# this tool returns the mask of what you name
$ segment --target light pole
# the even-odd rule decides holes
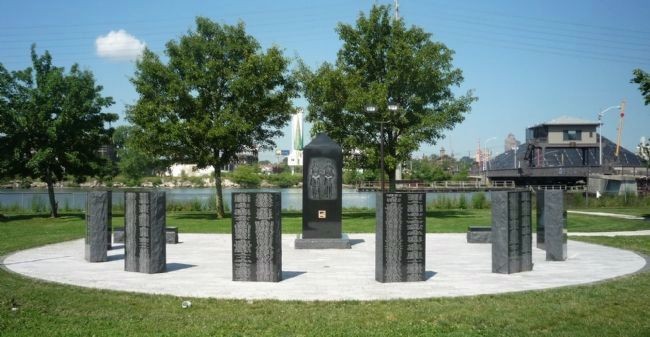
[[[384,184],[384,152],[383,147],[384,143],[383,138],[384,131],[383,124],[383,118],[380,118],[380,160],[380,179],[382,195],[385,191]],[[367,112],[371,114],[374,114],[378,112],[378,108],[374,105],[369,105],[365,107]]]
[[[384,155],[384,123],[383,116],[380,115],[380,156],[381,192],[385,194],[385,181],[384,176],[385,172]],[[374,105],[369,105],[364,109],[369,113],[373,114],[378,112],[378,108]],[[388,107],[388,111],[394,112],[398,110],[399,106],[395,103],[389,102]]]
[[[488,139],[484,142],[484,150],[488,157],[486,165],[486,171],[489,171],[490,157],[489,151],[487,145],[489,142],[496,139],[496,137],[492,137]]]
[[[598,127],[599,143],[599,165],[601,169],[601,174],[602,172],[602,127],[603,123],[602,122],[602,118],[605,112],[606,112],[613,109],[619,109],[622,107],[619,105],[615,106],[612,106],[605,109],[598,113],[599,129]]]
[[[491,137],[484,142],[484,148],[483,152],[486,154],[488,154],[487,161],[486,163],[485,161],[485,170],[484,168],[485,175],[485,179],[486,187],[488,184],[488,177],[489,165],[490,157],[488,151],[487,144],[491,141],[496,139],[496,137]],[[483,157],[483,153],[482,152],[481,157]]]

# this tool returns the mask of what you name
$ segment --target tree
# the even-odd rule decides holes
[[[98,154],[100,146],[109,144],[112,128],[106,128],[105,123],[118,120],[116,114],[102,112],[103,109],[113,104],[113,98],[101,96],[102,87],[95,84],[95,80],[91,71],[81,70],[75,63],[66,74],[63,67],[57,67],[52,64],[52,57],[47,51],[39,57],[36,53],[34,44],[31,50],[32,66],[20,71],[8,72],[0,63],[0,99],[2,106],[0,133],[4,135],[3,140],[0,144],[0,166],[9,174],[42,179],[47,184],[52,217],[58,216],[53,186],[67,175],[77,176],[102,174],[107,164],[107,160]]]
[[[166,158],[172,162],[194,164],[199,168],[213,166],[215,174],[217,217],[224,217],[221,181],[221,168],[235,159],[238,152],[253,149],[274,148],[272,138],[282,134],[281,129],[288,121],[293,111],[291,99],[296,96],[297,85],[287,70],[289,62],[277,47],[272,47],[263,52],[255,38],[246,34],[243,22],[233,26],[218,24],[200,16],[196,21],[196,31],[190,31],[178,41],[168,41],[165,52],[170,60],[165,64],[152,51],[146,50],[136,65],[137,70],[132,81],[140,96],[137,102],[128,109],[128,119],[134,124],[138,147],[154,155]]]
[[[308,121],[313,123],[312,132],[326,132],[343,146],[346,157],[360,162],[351,164],[355,167],[376,168],[379,161],[380,134],[378,121],[383,121],[385,125],[384,142],[386,170],[392,190],[395,185],[395,172],[397,164],[408,160],[413,152],[423,143],[434,144],[443,136],[443,132],[464,120],[464,114],[470,110],[470,105],[475,99],[470,92],[456,99],[451,89],[461,83],[463,79],[461,70],[452,67],[453,51],[441,43],[431,41],[431,35],[416,27],[406,28],[403,19],[391,19],[390,6],[373,6],[368,16],[360,14],[355,26],[340,23],[336,29],[344,46],[339,50],[335,66],[326,62],[313,73],[303,64],[299,73],[309,105]],[[366,105],[377,106],[379,113],[375,116],[365,112]],[[399,108],[396,112],[387,110],[388,102],[398,103]]]
[[[635,69],[633,73],[635,77],[630,82],[633,83],[639,84],[639,89],[644,97],[645,99],[645,105],[650,105],[650,74],[640,69]]]
[[[138,185],[143,177],[152,175],[155,172],[163,170],[170,164],[162,161],[139,149],[135,142],[133,134],[133,127],[127,125],[117,126],[113,135],[113,144],[117,152],[117,156],[119,172],[127,179],[130,185]]]

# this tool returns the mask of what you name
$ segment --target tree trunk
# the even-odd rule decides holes
[[[397,191],[396,190],[396,169],[386,168],[386,173],[388,177],[388,181],[389,185],[388,187],[388,191],[393,192]]]
[[[50,217],[54,218],[58,217],[58,205],[55,199],[53,184],[51,177],[46,177],[46,181],[48,190],[48,193],[50,205],[51,208]]]
[[[217,218],[224,218],[225,214],[223,202],[223,194],[221,176],[221,167],[213,164],[216,192],[216,214]]]

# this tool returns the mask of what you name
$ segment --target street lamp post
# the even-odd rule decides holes
[[[384,142],[383,138],[384,130],[383,122],[384,124],[383,118],[380,118],[380,160],[380,177],[381,190],[383,194],[385,191],[384,184],[385,186],[384,179]],[[374,105],[366,106],[366,112],[373,114],[378,112],[378,108]]]
[[[606,112],[613,109],[619,109],[622,107],[619,105],[615,106],[612,106],[605,109],[598,113],[599,129],[598,127],[599,143],[599,165],[601,169],[601,173],[602,171],[602,141],[602,127],[603,123],[602,122],[602,118],[605,112]]]
[[[383,116],[380,116],[380,156],[381,192],[385,194],[385,177],[384,179],[385,172],[384,149],[384,123]],[[371,105],[367,105],[366,108],[366,112],[371,113],[377,113],[378,111],[377,106]],[[393,103],[389,101],[388,108],[389,111],[394,112],[398,110],[399,108],[398,104]]]
[[[487,155],[487,159],[485,173],[485,180],[487,186],[488,180],[488,174],[490,163],[490,156],[487,145],[489,142],[496,139],[496,137],[491,137],[484,142],[484,151]]]

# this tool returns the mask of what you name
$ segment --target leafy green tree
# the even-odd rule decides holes
[[[433,144],[443,136],[443,132],[464,120],[464,114],[470,110],[470,105],[475,99],[470,91],[465,96],[455,97],[451,87],[459,86],[463,80],[461,70],[452,67],[453,52],[442,43],[432,41],[430,34],[417,27],[406,28],[403,20],[396,20],[391,17],[390,6],[374,6],[368,15],[360,14],[355,26],[340,23],[336,29],[344,46],[339,50],[336,64],[325,63],[314,72],[302,65],[299,74],[309,105],[308,121],[313,123],[312,132],[326,132],[342,145],[347,157],[360,162],[353,167],[376,168],[379,161],[380,127],[378,122],[384,121],[385,171],[388,175],[391,189],[395,187],[395,172],[397,164],[409,160],[412,153],[424,143]],[[378,113],[368,114],[365,109],[369,104],[378,107]],[[388,102],[398,103],[399,107],[396,111],[388,111]],[[361,155],[350,156],[353,152]]]
[[[243,22],[236,25],[221,25],[199,16],[196,20],[196,30],[188,32],[177,41],[169,41],[166,46],[167,63],[163,63],[157,55],[147,49],[136,65],[137,70],[132,81],[140,96],[136,104],[129,108],[128,118],[134,126],[138,147],[155,156],[164,158],[172,162],[196,164],[198,168],[213,166],[216,190],[217,217],[224,217],[221,174],[221,168],[235,159],[238,152],[253,149],[274,148],[272,138],[282,134],[281,129],[288,121],[294,109],[290,100],[296,96],[297,87],[293,78],[287,71],[289,61],[277,47],[272,47],[263,52],[255,38],[245,33]]]
[[[633,83],[639,84],[639,89],[644,97],[645,99],[645,105],[650,105],[650,74],[640,69],[635,69],[633,73],[635,77],[630,82]]]
[[[0,63],[0,101],[2,105],[0,132],[3,138],[0,144],[0,166],[8,174],[42,179],[47,185],[52,218],[58,216],[56,202],[53,188],[55,183],[62,180],[65,175],[79,176],[103,174],[108,164],[105,158],[100,157],[98,151],[101,146],[109,144],[112,128],[106,128],[106,123],[118,120],[116,114],[102,112],[103,109],[113,104],[113,98],[101,96],[102,87],[95,84],[95,80],[91,71],[81,70],[75,63],[66,74],[64,68],[54,66],[49,51],[39,57],[32,44],[31,52],[32,66],[20,71],[8,72]]]
[[[138,148],[133,136],[133,127],[125,125],[116,127],[113,137],[113,144],[117,152],[117,156],[119,172],[128,180],[129,185],[138,185],[143,177],[150,176],[156,172],[163,170],[170,164],[154,157],[150,154]]]

